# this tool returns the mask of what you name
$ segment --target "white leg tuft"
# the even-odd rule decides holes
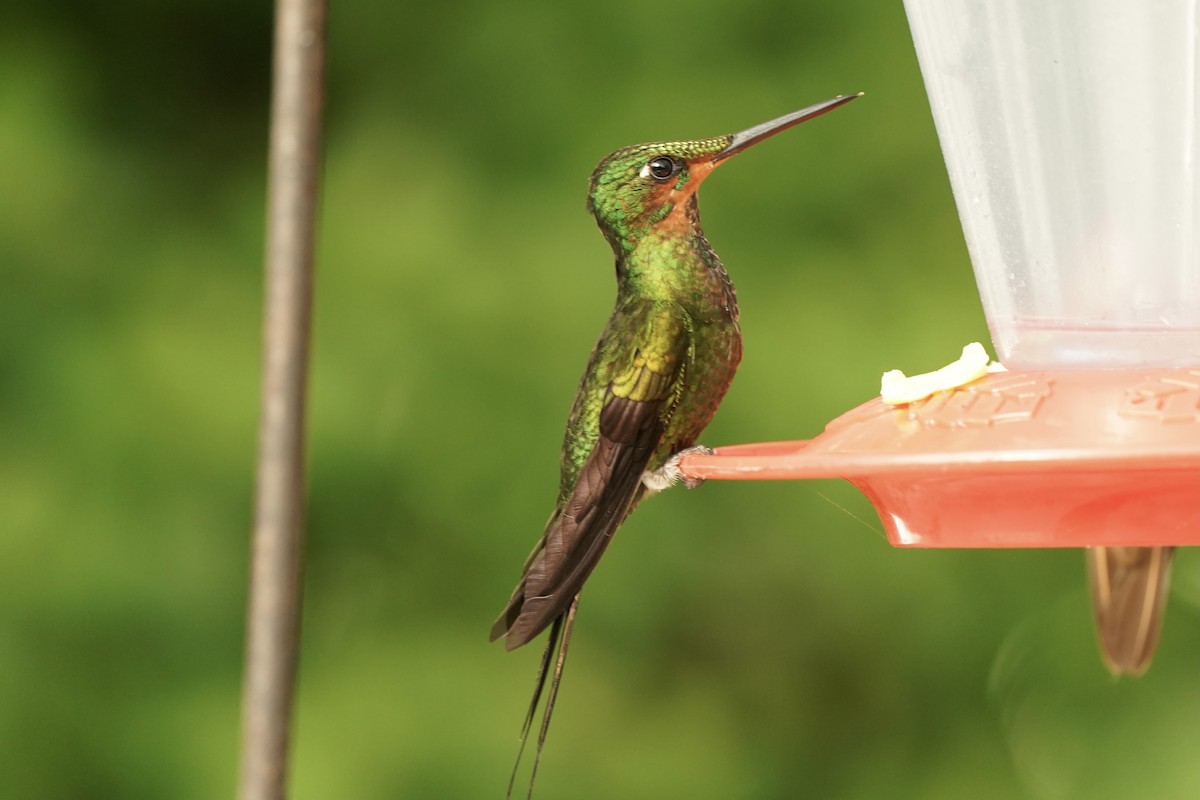
[[[713,449],[700,445],[696,445],[682,450],[674,454],[657,470],[643,472],[641,480],[649,492],[656,493],[682,481],[689,489],[694,488],[703,483],[703,479],[694,479],[684,476],[679,467],[680,460],[685,456],[695,454],[712,455]]]

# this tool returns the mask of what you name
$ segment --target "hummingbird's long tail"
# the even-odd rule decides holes
[[[577,592],[566,612],[552,623],[535,682],[535,688],[520,734],[520,745],[506,793],[506,800],[510,800],[529,733],[553,662],[553,673],[538,733],[537,744],[526,797],[531,799],[543,750],[559,689],[579,600]]]
[[[1127,674],[1139,675],[1147,669],[1155,651],[1161,630],[1169,577],[1169,569],[1174,547],[1092,547],[1087,550],[1088,571],[1098,636],[1106,665],[1114,675]]]

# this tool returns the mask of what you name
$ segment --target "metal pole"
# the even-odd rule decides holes
[[[326,0],[277,0],[274,44],[273,87],[269,156],[262,392],[243,693],[239,793],[240,800],[283,800],[286,795],[289,733],[297,662],[304,519],[304,421],[318,178],[320,172],[326,15]]]

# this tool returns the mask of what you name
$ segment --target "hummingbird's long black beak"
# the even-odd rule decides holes
[[[862,96],[862,92],[850,95],[841,95],[755,126],[732,135],[729,145],[713,157],[712,162],[716,164],[737,153],[773,135],[800,123],[820,115]]]

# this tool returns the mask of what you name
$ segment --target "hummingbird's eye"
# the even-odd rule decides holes
[[[679,172],[681,165],[673,159],[665,156],[661,156],[654,159],[647,163],[642,171],[642,175],[651,177],[660,182],[665,181],[669,179]]]

